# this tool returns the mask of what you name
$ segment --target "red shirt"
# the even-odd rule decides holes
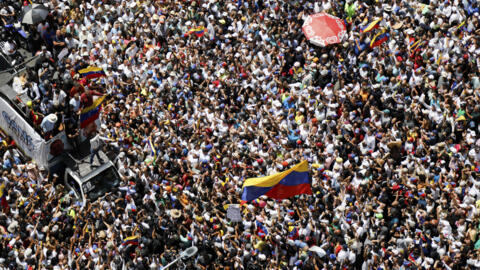
[[[82,93],[84,92],[84,88],[83,85],[79,85],[77,86],[73,86],[70,91],[70,97],[72,97],[77,93]]]
[[[81,104],[82,108],[85,108],[91,106],[93,103],[93,96],[100,96],[103,94],[96,91],[91,91],[89,92],[92,94],[88,95],[87,95],[85,91],[81,96]]]

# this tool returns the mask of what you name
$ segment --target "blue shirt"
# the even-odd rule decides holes
[[[294,102],[289,102],[290,98],[286,98],[283,102],[283,106],[286,110],[287,109],[295,108],[295,106]]]
[[[295,141],[299,140],[300,136],[296,134],[297,133],[293,130],[290,130],[290,134],[288,136],[288,140],[292,142],[297,142]]]
[[[363,51],[365,50],[367,45],[363,42],[358,41],[358,40],[357,38],[358,43],[358,47],[357,45],[357,41],[355,44],[355,54],[358,55]]]

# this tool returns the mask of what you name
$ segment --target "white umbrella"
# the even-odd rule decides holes
[[[309,252],[310,251],[316,252],[319,257],[321,258],[325,256],[326,254],[325,250],[320,247],[316,246],[313,246],[309,248]]]

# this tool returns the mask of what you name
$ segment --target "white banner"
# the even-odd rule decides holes
[[[45,152],[45,142],[41,136],[35,131],[33,127],[28,124],[25,119],[14,110],[8,103],[8,102],[0,98],[0,128],[10,136],[14,140],[16,144],[25,154],[31,158],[40,166],[48,166],[47,156]]]
[[[227,218],[229,218],[231,222],[242,222],[242,218],[240,206],[237,204],[230,204],[227,210]]]
[[[69,52],[68,48],[64,48],[59,54],[57,57],[58,59],[58,61],[62,60]]]

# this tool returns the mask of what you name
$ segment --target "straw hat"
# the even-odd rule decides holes
[[[399,29],[403,26],[403,22],[399,22],[395,24],[391,27],[395,30],[398,30]]]
[[[170,214],[172,218],[176,219],[180,217],[181,215],[181,214],[180,210],[176,209],[174,209],[170,211]]]
[[[445,147],[446,143],[445,145],[445,142],[441,142],[436,145],[438,148],[441,148]]]
[[[105,230],[104,232],[103,230],[98,233],[98,237],[104,239],[106,236]]]
[[[401,146],[401,141],[391,141],[393,142],[390,142],[386,145],[390,148],[399,147]]]

